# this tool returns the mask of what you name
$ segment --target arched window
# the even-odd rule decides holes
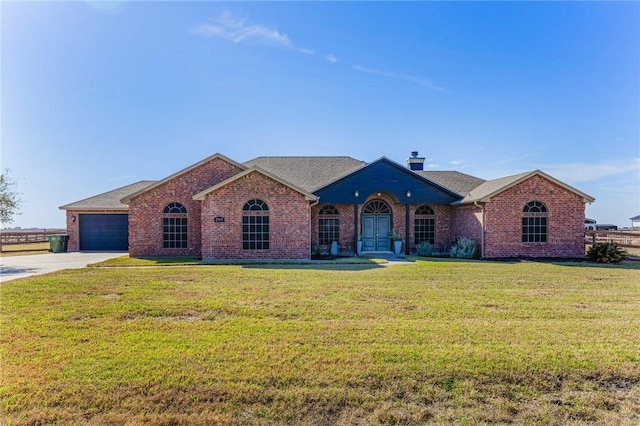
[[[174,202],[166,206],[163,212],[163,248],[188,248],[187,215],[187,210],[182,204]]]
[[[522,225],[522,242],[527,243],[547,243],[547,224],[548,216],[546,207],[542,202],[536,201],[531,201],[525,205],[523,210]]]
[[[339,241],[339,215],[338,210],[333,206],[327,205],[322,207],[319,211],[318,241],[318,245],[330,245],[334,241]]]
[[[431,207],[424,205],[416,209],[414,217],[414,242],[416,245],[426,241],[433,245],[435,242],[435,213]]]
[[[243,249],[248,250],[269,250],[269,210],[267,205],[264,201],[257,199],[251,199],[244,205],[242,215],[242,229]]]
[[[366,204],[363,210],[363,214],[390,214],[391,211],[388,205],[384,201],[380,200],[373,200]]]

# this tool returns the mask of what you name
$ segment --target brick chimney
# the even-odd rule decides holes
[[[423,157],[418,157],[418,151],[412,151],[410,157],[406,160],[408,169],[416,171],[420,171],[424,170],[424,164],[425,158]]]

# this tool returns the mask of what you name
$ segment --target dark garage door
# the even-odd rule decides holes
[[[79,242],[80,250],[128,250],[128,214],[81,214],[79,217]]]

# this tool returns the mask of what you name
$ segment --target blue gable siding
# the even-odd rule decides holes
[[[324,187],[314,191],[314,195],[320,197],[320,203],[362,203],[373,193],[383,192],[393,195],[401,203],[409,203],[413,204],[422,203],[448,204],[460,199],[458,195],[418,175],[394,162],[384,157]],[[407,197],[407,191],[411,191],[411,197]],[[359,197],[355,196],[355,191],[359,191]]]

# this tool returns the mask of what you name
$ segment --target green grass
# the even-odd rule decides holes
[[[388,262],[384,259],[362,256],[356,257],[347,257],[324,261],[294,260],[271,260],[267,259],[243,260],[219,260],[203,261],[194,257],[173,257],[141,258],[131,258],[127,255],[110,259],[98,263],[87,265],[91,267],[133,267],[156,266],[205,265],[297,265],[312,264],[316,265],[329,264],[336,265],[345,264],[378,264]]]
[[[7,244],[2,244],[2,256],[9,256],[28,255],[48,253],[49,248],[50,246],[49,242],[38,242],[34,243]]]
[[[171,257],[163,258],[165,257],[149,258],[131,258],[127,255],[125,255],[120,257],[109,259],[105,261],[88,265],[90,267],[131,267],[154,266],[168,266],[191,265],[198,265],[202,263],[197,257]]]
[[[635,262],[603,266],[584,263],[508,263],[430,259],[386,268],[376,264],[270,265],[152,268],[88,268],[3,283],[0,287],[1,424],[414,424],[433,423],[638,424],[640,416],[640,265]]]

